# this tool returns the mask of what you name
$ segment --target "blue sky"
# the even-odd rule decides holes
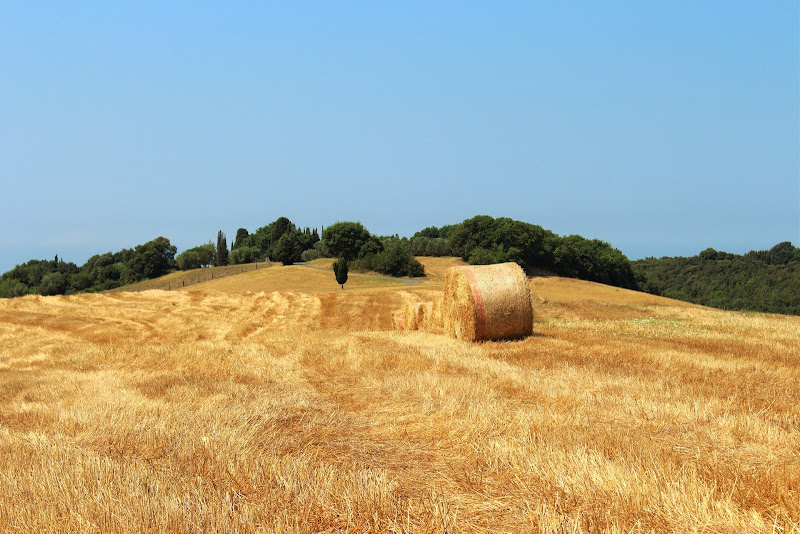
[[[693,255],[708,247],[739,253],[789,240],[800,246],[800,6],[795,0],[753,1],[377,2],[0,2],[0,7],[0,273],[32,258],[60,257],[81,264],[94,253],[131,247],[163,234],[181,250],[215,239],[220,228],[233,240],[237,227],[253,230],[284,215],[300,226],[320,227],[341,220],[360,220],[372,233],[410,235],[426,226],[450,224],[478,214],[513,217],[561,233],[606,240],[630,257]]]

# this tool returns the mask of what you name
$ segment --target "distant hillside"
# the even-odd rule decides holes
[[[677,257],[649,258],[632,262],[639,288],[650,293],[724,309],[758,311],[800,315],[800,248],[795,248],[790,242],[782,242],[768,251],[752,251],[743,255],[739,255],[708,249],[693,257]]]

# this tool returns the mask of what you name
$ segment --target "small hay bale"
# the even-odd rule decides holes
[[[469,341],[496,340],[519,338],[532,334],[533,315],[527,278],[520,266],[515,263],[505,263],[496,265],[453,267],[448,269],[445,275],[444,294],[442,314],[444,322],[444,333],[457,339]]]
[[[438,298],[431,302],[425,303],[425,314],[423,328],[426,332],[441,334],[443,331],[443,326],[441,309],[442,305],[442,298]]]
[[[443,299],[444,298],[440,297],[434,300],[432,311],[432,324],[438,333],[442,333],[444,328],[443,311]]]
[[[418,329],[429,332],[429,325],[431,318],[431,314],[433,303],[429,301],[419,303],[416,311],[417,315],[417,321]]]
[[[405,309],[393,312],[392,317],[393,328],[396,330],[404,330],[405,318],[404,320]]]
[[[420,313],[419,309],[421,305],[420,303],[411,303],[406,305],[405,309],[404,318],[404,328],[407,330],[418,330],[420,325],[418,322],[418,318]]]

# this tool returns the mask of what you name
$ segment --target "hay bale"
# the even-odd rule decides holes
[[[404,309],[393,312],[392,317],[393,328],[396,330],[404,330],[405,320],[404,315],[405,311]]]
[[[444,326],[443,313],[443,298],[441,297],[434,300],[432,311],[432,325],[437,333],[443,333]]]
[[[532,334],[533,316],[528,281],[522,269],[515,262],[494,265],[455,267],[449,268],[445,275],[443,309],[444,333],[457,339],[471,341],[512,339],[526,336]]]
[[[423,306],[425,308],[424,313],[424,321],[422,329],[427,332],[441,334],[443,331],[442,312],[441,314],[442,299],[438,298],[431,302],[424,303]]]
[[[416,312],[416,320],[418,329],[428,332],[429,331],[429,325],[431,318],[431,314],[433,302],[429,301],[417,303]]]
[[[420,325],[418,321],[420,314],[419,309],[422,303],[411,303],[406,305],[404,312],[404,329],[409,330],[418,330]]]

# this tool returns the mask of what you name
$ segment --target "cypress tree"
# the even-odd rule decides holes
[[[333,263],[333,268],[335,275],[336,280],[342,287],[344,290],[344,285],[347,281],[348,277],[348,265],[346,260],[342,256],[338,260]]]
[[[217,241],[216,254],[215,266],[223,266],[228,265],[228,250],[227,246],[226,237],[224,233],[220,230],[218,233]]]

